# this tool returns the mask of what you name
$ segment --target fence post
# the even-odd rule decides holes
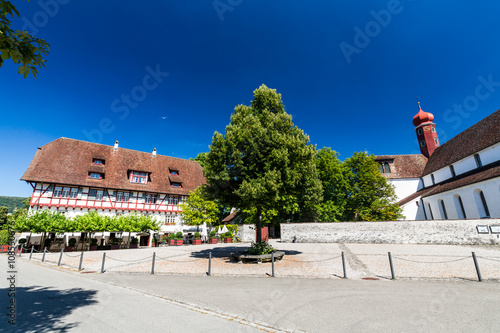
[[[347,279],[346,271],[345,258],[344,253],[343,251],[341,255],[342,257],[343,273],[343,278],[346,279]]]
[[[82,248],[80,259],[79,266],[78,270],[82,270],[82,266],[83,256],[84,253]]]
[[[31,260],[32,259],[32,255],[34,250],[34,245],[32,245],[32,246],[29,259]]]
[[[209,259],[208,270],[207,275],[210,276],[211,276],[211,264],[212,254],[213,253],[209,252]]]
[[[475,253],[476,252],[472,252],[472,256],[474,261],[475,266],[478,278],[478,281],[481,282],[482,280],[482,279],[478,263]]]
[[[389,261],[390,265],[391,273],[392,280],[395,280],[395,276],[394,271],[392,259],[391,252],[388,252]]]
[[[23,248],[24,244],[22,244],[20,250],[19,256],[20,258],[23,250]]]
[[[152,261],[152,265],[151,274],[154,274],[155,258],[156,252],[153,253]]]
[[[42,262],[44,262],[46,251],[46,247],[44,247],[44,250],[42,258]]]
[[[60,265],[61,262],[64,249],[63,247],[61,250],[61,251],[57,266],[61,266]]]
[[[106,252],[103,253],[102,265],[101,270],[101,274],[105,273],[104,272],[105,260]]]
[[[274,252],[272,252],[272,277],[275,277],[275,273],[274,258]]]

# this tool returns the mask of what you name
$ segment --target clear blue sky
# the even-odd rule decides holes
[[[339,1],[252,0],[188,1],[66,1],[47,0],[15,3],[25,20],[13,20],[16,27],[25,29],[48,41],[51,45],[46,68],[40,70],[38,79],[21,77],[10,60],[0,70],[0,147],[1,165],[0,195],[31,196],[31,187],[19,180],[29,164],[37,148],[59,137],[66,137],[111,145],[118,139],[121,147],[150,152],[155,146],[159,154],[188,158],[207,150],[215,130],[223,132],[236,104],[250,104],[255,89],[263,83],[282,94],[287,113],[293,114],[294,123],[306,132],[318,147],[328,146],[340,153],[343,160],[357,151],[367,151],[376,155],[419,153],[411,118],[417,113],[416,96],[420,99],[423,109],[434,114],[442,143],[500,108],[500,30],[498,26],[499,1],[472,2],[463,0]],[[461,111],[452,105],[465,104]],[[40,3],[52,4],[43,8]]]

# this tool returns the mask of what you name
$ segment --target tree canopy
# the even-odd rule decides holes
[[[209,153],[205,157],[204,174],[208,184],[207,191],[212,198],[219,199],[223,204],[241,209],[256,209],[257,242],[260,242],[262,211],[274,209],[289,214],[313,211],[314,203],[322,199],[322,187],[317,175],[315,160],[315,147],[309,143],[309,137],[301,130],[293,124],[291,116],[285,112],[281,97],[275,90],[262,85],[254,91],[254,98],[250,106],[240,105],[236,106],[230,122],[226,127],[225,135],[215,131]]]
[[[204,192],[204,187],[202,186],[196,189],[190,193],[186,200],[186,202],[181,204],[182,213],[185,224],[199,226],[205,222],[209,224],[216,224],[219,219],[219,214],[220,212],[218,204],[212,200],[207,199]]]
[[[44,57],[49,53],[49,44],[44,40],[31,35],[27,31],[13,30],[11,27],[11,22],[8,17],[14,18],[15,16],[20,17],[20,14],[13,4],[9,1],[0,0],[0,68],[3,64],[3,61],[10,59],[16,64],[20,64],[18,72],[27,78],[30,73],[36,78],[38,72],[38,68],[42,66],[45,67],[45,61]]]

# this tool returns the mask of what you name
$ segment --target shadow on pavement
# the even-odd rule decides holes
[[[78,327],[78,323],[62,324],[62,318],[70,314],[74,311],[79,311],[79,308],[91,305],[96,303],[95,297],[98,291],[94,290],[86,290],[79,288],[60,290],[35,286],[33,287],[17,287],[15,291],[15,298],[3,297],[1,304],[4,313],[3,318],[4,320],[0,326],[0,332],[68,332]],[[14,326],[8,323],[5,315],[7,305],[10,299],[15,299],[16,309],[16,325]],[[9,290],[3,287],[0,291],[1,296],[7,296]]]
[[[200,258],[208,258],[211,251],[212,253],[212,258],[228,258],[232,252],[233,253],[240,252],[246,250],[242,247],[230,246],[225,246],[223,247],[216,247],[199,251],[195,251],[191,253],[191,257]],[[276,249],[279,251],[285,252],[285,255],[297,255],[302,253],[301,251],[289,250],[281,250],[278,248]]]

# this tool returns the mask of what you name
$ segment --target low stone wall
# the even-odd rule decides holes
[[[444,220],[422,221],[393,221],[371,222],[344,222],[322,223],[281,223],[281,242],[312,243],[353,243],[408,244],[500,244],[499,234],[479,234],[476,226],[483,226],[500,225],[500,219],[471,219],[469,220]]]
[[[255,225],[243,224],[244,225],[239,225],[238,231],[236,235],[241,241],[242,242],[251,242],[255,241]]]

